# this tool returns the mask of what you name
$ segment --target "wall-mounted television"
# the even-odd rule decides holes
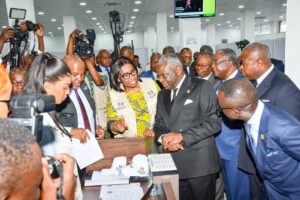
[[[208,17],[215,16],[216,10],[216,0],[174,0],[175,4],[174,8],[175,8],[174,14],[175,18],[182,18],[201,17]]]

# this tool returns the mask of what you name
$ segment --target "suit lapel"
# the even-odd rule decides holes
[[[171,96],[170,98],[171,93],[170,90],[166,90],[162,91],[163,93],[163,103],[165,107],[167,113],[170,117],[171,107]]]

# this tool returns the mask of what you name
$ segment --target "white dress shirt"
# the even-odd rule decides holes
[[[257,79],[257,83],[256,87],[258,87],[261,82],[269,75],[274,68],[274,67],[273,63],[270,68],[263,74]]]
[[[182,84],[183,84],[184,79],[185,79],[186,76],[185,73],[183,77],[177,85],[176,88],[173,89],[176,89],[177,87],[177,90],[175,95],[176,97],[178,93]],[[173,91],[173,90],[172,88],[171,92],[171,96],[170,94],[171,98],[171,102],[174,96]]]
[[[204,77],[199,77],[198,75],[198,78],[206,80],[208,80],[212,74],[212,71],[208,76]]]

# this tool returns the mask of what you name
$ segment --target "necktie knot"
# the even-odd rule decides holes
[[[252,80],[251,81],[251,82],[255,88],[257,85],[258,84],[256,79]]]
[[[176,95],[178,88],[173,88],[175,89],[172,89],[173,94],[171,104],[173,104],[175,100],[176,96]]]

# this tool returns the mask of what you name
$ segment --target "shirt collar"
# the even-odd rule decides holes
[[[226,81],[233,78],[237,75],[238,71],[237,69],[225,80],[223,81]]]
[[[174,89],[177,88],[178,89],[177,92],[177,94],[180,89],[181,85],[182,85],[184,80],[185,80],[186,77],[185,73],[184,75],[180,81]]]
[[[252,125],[250,126],[256,125],[256,126],[260,124],[260,120],[263,112],[264,106],[264,104],[259,100],[258,99],[258,104],[256,109],[253,115],[252,116],[246,123],[247,124]]]
[[[274,68],[274,67],[273,63],[270,68],[257,79],[257,86],[255,87],[259,87],[258,86],[271,72]]]
[[[198,77],[201,79],[208,80],[212,74],[212,71],[208,76],[204,77]]]

